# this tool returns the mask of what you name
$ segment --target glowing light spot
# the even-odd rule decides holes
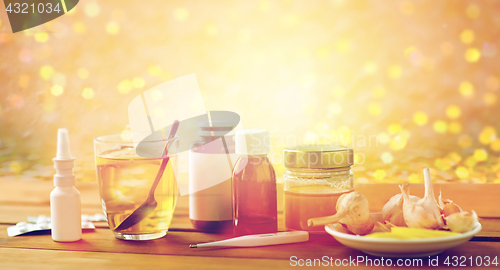
[[[364,72],[368,74],[372,74],[376,72],[378,70],[378,66],[376,62],[372,61],[369,61],[365,63],[363,67]]]
[[[494,141],[497,137],[496,133],[496,129],[492,126],[485,126],[479,135],[479,140],[481,144],[487,145]]]
[[[384,152],[381,157],[382,161],[386,164],[392,163],[394,159],[391,153],[387,152]]]
[[[472,168],[477,165],[478,161],[474,159],[474,157],[473,156],[469,156],[464,162],[464,165],[467,167]]]
[[[459,136],[457,142],[460,147],[464,148],[468,148],[472,146],[472,142],[473,142],[471,137],[470,136],[466,134],[463,134]]]
[[[500,139],[497,139],[493,141],[490,146],[492,150],[497,151],[495,152],[499,152],[500,150]]]
[[[413,117],[414,122],[418,125],[421,126],[425,125],[428,121],[428,119],[427,115],[423,112],[419,111],[421,112],[416,112]]]
[[[464,81],[460,84],[459,89],[460,94],[466,97],[469,97],[473,95],[474,93],[474,86],[468,81]]]
[[[22,167],[21,163],[20,163],[16,161],[13,161],[9,163],[9,171],[15,174],[17,174],[21,172],[22,168]]]
[[[190,14],[189,15],[189,11],[185,8],[176,8],[174,11],[174,16],[176,20],[180,21],[184,21],[188,19]]]
[[[500,87],[500,81],[497,77],[493,76],[489,76],[486,81],[486,87],[488,90],[495,91]]]
[[[467,49],[464,56],[466,61],[469,62],[476,62],[480,59],[481,55],[481,53],[478,49],[474,48],[470,48],[468,49]]]
[[[368,110],[370,114],[376,116],[380,114],[382,110],[382,108],[380,104],[376,103],[370,103],[368,107]]]
[[[132,81],[133,87],[138,88],[143,88],[145,86],[145,82],[143,78],[141,77],[134,77]]]
[[[459,106],[455,105],[449,105],[446,109],[446,114],[449,118],[454,119],[455,119],[459,118],[461,114],[461,110]]]
[[[84,9],[84,13],[89,17],[95,17],[99,15],[100,13],[100,6],[96,3],[98,2],[87,2]]]
[[[110,34],[115,35],[119,33],[120,32],[120,28],[119,24],[113,21],[112,22],[108,22],[106,25],[106,32]]]
[[[337,115],[341,113],[342,111],[342,106],[340,104],[334,103],[329,106],[329,113],[334,114],[332,115]]]
[[[21,88],[27,88],[29,86],[29,82],[30,78],[28,75],[21,75],[18,80],[18,83]]]
[[[483,98],[484,101],[487,106],[491,106],[495,104],[496,104],[497,100],[497,96],[493,93],[486,93]]]
[[[447,132],[448,126],[446,122],[442,120],[436,120],[433,125],[434,131],[440,134],[443,134]]]
[[[400,124],[394,123],[395,124],[391,124],[388,126],[388,130],[390,134],[395,134],[402,130],[402,126]]]
[[[476,149],[473,155],[473,158],[477,161],[479,162],[487,160],[488,156],[488,154],[486,150],[482,149]]]
[[[49,65],[45,65],[40,68],[40,72],[39,73],[42,79],[47,81],[51,78],[54,73],[54,69]]]
[[[73,24],[73,29],[76,33],[81,34],[85,33],[86,32],[86,28],[85,24],[79,21],[78,21]]]
[[[395,136],[391,141],[390,145],[391,149],[395,150],[396,151],[403,149],[404,149],[407,143],[407,140],[400,136]]]
[[[473,4],[471,4],[467,6],[466,11],[466,15],[471,19],[476,19],[480,14],[480,9],[477,5]]]
[[[409,183],[423,183],[423,179],[417,174],[410,174],[409,177]]]
[[[377,141],[381,143],[382,144],[387,144],[389,143],[391,138],[390,138],[389,134],[388,134],[384,132],[380,133],[377,137]]]
[[[386,94],[386,90],[381,86],[377,86],[373,91],[373,95],[375,98],[379,98],[379,99],[384,97]]]
[[[154,76],[160,76],[162,72],[162,69],[157,65],[152,65],[148,67],[148,73]]]
[[[435,167],[437,167],[440,171],[444,171],[449,170],[452,166],[451,162],[448,160],[439,158],[437,159],[436,159],[434,163]]]
[[[246,43],[250,41],[252,36],[250,31],[245,29],[243,29],[239,31],[237,35],[238,40],[242,43]]]
[[[386,173],[385,170],[379,169],[378,169],[373,173],[373,177],[377,180],[381,180],[385,178],[386,177]]]
[[[51,94],[57,97],[58,96],[62,95],[64,91],[63,87],[60,85],[54,85],[53,87],[52,85],[50,92],[51,90]]]
[[[270,2],[265,0],[260,0],[262,1],[259,1],[258,5],[258,9],[262,12],[269,12],[271,9],[271,4]]]
[[[474,40],[475,36],[473,31],[469,29],[465,29],[461,32],[460,37],[461,41],[466,44],[471,44]]]
[[[400,66],[396,65],[392,65],[388,70],[388,76],[393,79],[396,79],[400,77],[402,73],[402,70]]]
[[[448,130],[453,134],[459,134],[462,130],[462,125],[457,121],[453,121],[448,124]]]
[[[414,4],[410,1],[402,1],[400,5],[400,10],[403,14],[408,16],[409,15],[413,14],[415,9],[414,6]]]
[[[218,30],[217,26],[213,23],[210,22],[205,24],[204,29],[205,34],[209,36],[215,36],[217,34]]]
[[[453,54],[454,52],[454,48],[452,44],[448,42],[443,42],[440,47],[441,53],[445,56],[449,56]]]
[[[83,79],[87,79],[89,76],[89,72],[88,70],[84,68],[80,68],[79,70],[78,68],[77,74],[79,78]]]
[[[460,179],[464,179],[468,177],[469,177],[469,173],[468,169],[462,166],[460,166],[455,170],[455,173]]]
[[[327,46],[323,46],[319,48],[318,48],[316,52],[317,57],[320,59],[324,59],[329,57],[331,53],[329,48]]]
[[[49,36],[47,32],[36,32],[34,36],[34,37],[37,42],[44,43],[49,40]]]
[[[346,39],[339,39],[335,44],[335,50],[340,53],[346,53],[350,51],[351,47],[350,41]]]
[[[129,80],[122,80],[117,87],[118,91],[122,94],[126,94],[130,92],[132,90],[133,86],[132,82]]]
[[[158,101],[162,100],[163,96],[162,92],[161,91],[157,89],[153,89],[152,91],[151,89],[150,95],[153,100]]]
[[[83,89],[82,94],[83,98],[88,100],[93,98],[94,96],[94,92],[92,88],[88,88],[88,87]]]

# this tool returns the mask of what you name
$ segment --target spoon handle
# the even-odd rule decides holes
[[[162,161],[160,168],[156,176],[152,186],[150,190],[149,195],[150,198],[154,196],[154,193],[167,165],[169,160],[168,153],[168,149],[172,142],[171,140],[175,135],[179,126],[179,121],[175,120],[173,124],[166,144],[164,150],[165,157]]]

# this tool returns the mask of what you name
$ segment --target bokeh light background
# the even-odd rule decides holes
[[[352,146],[358,154],[354,168],[357,182],[392,183],[422,183],[421,169],[430,166],[436,182],[465,183],[500,183],[499,91],[500,85],[500,15],[500,1],[444,1],[325,0],[163,1],[81,0],[75,9],[65,16],[27,31],[12,34],[6,13],[0,12],[0,179],[53,179],[52,159],[55,155],[57,127],[69,128],[73,154],[77,159],[76,173],[79,181],[95,181],[92,138],[102,135],[123,132],[128,124],[127,106],[133,98],[151,87],[180,76],[196,73],[207,110],[231,110],[241,115],[244,128],[266,128],[273,134],[271,159],[279,177],[285,170],[280,159],[283,148],[298,143],[331,143],[334,139]]]

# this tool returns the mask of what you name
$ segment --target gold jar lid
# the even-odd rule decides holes
[[[306,168],[329,169],[347,167],[353,166],[353,149],[345,146],[327,145],[306,145],[304,146],[300,146],[284,149],[284,165],[288,168]]]

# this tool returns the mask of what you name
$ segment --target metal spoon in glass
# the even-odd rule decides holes
[[[144,203],[140,206],[119,225],[115,230],[118,231],[124,230],[129,228],[136,224],[152,213],[157,206],[157,203],[154,197],[154,193],[167,165],[169,160],[168,153],[168,149],[172,141],[171,139],[175,136],[179,125],[179,121],[175,120],[173,124],[164,150],[165,158],[163,158],[160,168],[157,174],[149,193],[148,197]]]

